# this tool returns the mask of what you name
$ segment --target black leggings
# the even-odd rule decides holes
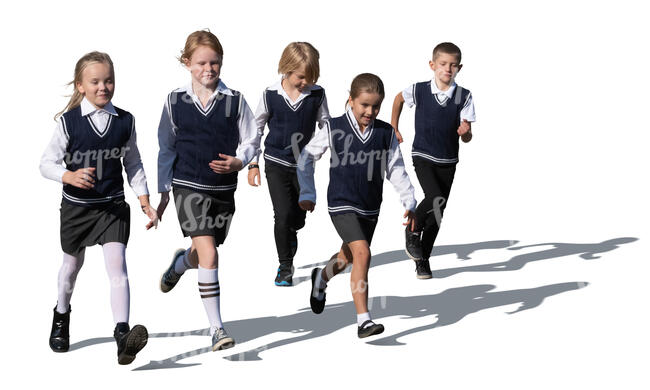
[[[274,211],[274,233],[279,263],[292,262],[297,249],[297,230],[301,229],[305,224],[306,212],[300,208],[298,202],[300,189],[295,168],[286,167],[266,161],[265,172]]]
[[[429,259],[432,249],[440,228],[440,223],[447,204],[456,169],[456,164],[437,164],[427,160],[416,157],[414,157],[413,162],[418,180],[424,192],[425,197],[419,204],[416,210],[416,216],[417,222],[416,231],[422,231],[422,243],[423,259]]]

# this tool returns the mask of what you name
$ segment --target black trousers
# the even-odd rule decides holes
[[[305,224],[306,212],[300,208],[298,202],[300,190],[296,172],[296,168],[287,167],[266,161],[265,168],[266,177],[274,211],[274,233],[279,263],[292,262],[297,249],[297,230],[301,229]]]
[[[416,174],[419,182],[424,192],[425,197],[419,204],[416,210],[416,216],[417,222],[416,231],[422,231],[422,243],[423,259],[429,259],[436,238],[438,234],[442,217],[448,201],[456,169],[456,164],[438,164],[422,158],[414,157],[413,162]]]

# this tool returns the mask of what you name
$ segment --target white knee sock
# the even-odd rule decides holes
[[[109,278],[111,293],[111,306],[115,323],[124,322],[128,323],[129,319],[130,298],[130,294],[125,255],[126,245],[116,242],[110,242],[103,245],[103,249],[106,269]]]
[[[199,290],[210,324],[210,335],[212,336],[218,328],[222,328],[223,326],[220,314],[220,289],[218,279],[218,269],[207,269],[200,266],[198,268],[198,284]]]
[[[58,298],[56,310],[62,314],[67,312],[69,307],[71,297],[79,270],[80,270],[84,262],[84,258],[85,250],[83,250],[77,257],[64,253],[63,262],[58,275]]]
[[[190,251],[191,253],[191,247],[186,250],[184,254],[177,257],[175,262],[174,265],[174,270],[177,274],[182,275],[186,270],[196,268],[191,265],[189,261]]]

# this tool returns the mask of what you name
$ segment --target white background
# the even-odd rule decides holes
[[[226,388],[245,385],[326,388],[344,385],[373,388],[405,385],[450,388],[539,388],[596,387],[639,388],[647,386],[648,316],[647,205],[648,127],[645,117],[648,85],[647,10],[635,2],[380,2],[158,2],[113,1],[100,3],[26,2],[3,5],[0,20],[2,47],[2,206],[2,378],[14,388],[34,384],[64,388],[116,388],[157,385]],[[135,114],[140,147],[154,204],[159,201],[156,193],[157,126],[166,93],[189,81],[189,74],[176,60],[189,32],[207,27],[218,36],[225,50],[222,80],[243,93],[254,110],[262,90],[279,79],[276,70],[281,51],[290,41],[309,41],[321,52],[321,85],[326,89],[332,115],[341,115],[352,77],[361,72],[374,72],[383,79],[388,94],[379,117],[389,122],[392,97],[405,87],[433,76],[427,65],[434,44],[449,40],[462,47],[464,67],[456,81],[474,93],[477,116],[472,143],[461,145],[460,163],[432,264],[434,279],[416,281],[413,264],[402,252],[401,206],[394,190],[386,182],[383,207],[372,248],[374,266],[370,271],[371,314],[386,326],[386,333],[367,342],[358,339],[347,274],[335,278],[328,290],[328,309],[318,317],[308,310],[309,266],[327,259],[341,243],[326,213],[327,158],[318,163],[317,182],[320,200],[300,234],[294,288],[274,288],[276,260],[268,187],[251,188],[241,173],[234,221],[226,244],[219,249],[222,315],[230,332],[239,342],[233,350],[206,353],[210,337],[197,335],[208,323],[196,289],[196,272],[188,272],[171,294],[161,294],[157,284],[175,248],[187,246],[171,207],[157,231],[147,231],[134,194],[126,189],[132,209],[132,232],[127,254],[131,288],[131,324],[144,323],[152,336],[132,366],[117,366],[108,285],[99,246],[88,250],[72,301],[71,352],[54,355],[47,344],[61,255],[58,230],[60,186],[39,176],[38,162],[54,128],[53,115],[65,105],[76,59],[94,49],[110,53],[115,64],[117,84],[113,103]],[[401,147],[419,199],[423,197],[410,163],[413,111],[405,108],[401,129],[407,141]],[[607,250],[590,261],[579,256],[598,249]],[[548,244],[511,251],[509,246]],[[616,247],[602,242],[627,237]],[[479,266],[504,262],[504,269]]]

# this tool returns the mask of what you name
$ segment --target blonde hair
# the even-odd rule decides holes
[[[350,90],[350,98],[353,100],[359,96],[362,92],[371,93],[376,93],[381,96],[381,100],[383,100],[385,96],[384,86],[382,80],[377,76],[373,74],[369,73],[363,73],[358,75],[353,79]],[[348,105],[348,101],[346,99],[346,109]]]
[[[192,33],[188,36],[183,50],[181,50],[181,54],[178,58],[181,63],[185,65],[190,61],[195,50],[200,46],[207,46],[217,53],[221,60],[223,59],[223,49],[217,37],[207,29],[199,30]]]
[[[278,73],[285,75],[298,70],[304,65],[305,67],[305,75],[308,83],[315,84],[320,76],[319,61],[319,52],[309,42],[291,42],[284,50],[280,59],[278,67]]]
[[[83,72],[89,65],[97,63],[103,63],[109,66],[113,79],[114,77],[114,70],[113,63],[109,55],[103,52],[93,51],[82,56],[75,65],[74,76],[73,80],[66,85],[73,85],[74,90],[68,103],[65,108],[56,114],[53,118],[56,120],[64,113],[79,106],[84,96],[77,88],[77,84],[82,82],[82,76]]]

